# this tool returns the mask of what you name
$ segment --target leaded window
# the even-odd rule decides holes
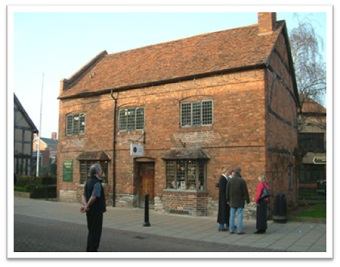
[[[203,101],[189,102],[185,102],[181,103],[181,127],[187,127],[204,126],[208,126],[213,124],[213,101],[211,100],[205,100]]]
[[[166,162],[166,189],[187,190],[205,190],[206,170],[206,161],[200,160],[170,160]]]
[[[92,164],[99,163],[102,169],[102,176],[99,178],[101,179],[103,183],[107,183],[108,179],[108,161],[102,161],[104,160],[99,161],[95,160],[81,160],[80,163],[80,184],[85,184],[86,181],[89,175],[89,169]]]
[[[70,114],[66,116],[66,134],[67,136],[74,135],[81,135],[85,134],[85,113],[80,113],[78,114]]]
[[[119,127],[119,131],[128,131],[143,130],[144,128],[144,120],[145,122],[144,115],[144,108],[128,108],[124,109],[120,109],[119,112],[119,121],[118,123]]]

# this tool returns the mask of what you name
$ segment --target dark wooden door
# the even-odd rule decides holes
[[[140,186],[139,191],[139,206],[143,208],[144,208],[145,204],[145,195],[148,194],[149,196],[149,202],[152,206],[154,202],[154,181],[155,177],[154,172],[154,164],[153,162],[149,162],[147,163],[140,163],[140,171],[139,182]]]

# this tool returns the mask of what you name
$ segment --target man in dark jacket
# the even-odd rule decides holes
[[[90,175],[85,185],[84,189],[84,193],[82,199],[83,206],[80,211],[84,214],[86,211],[88,231],[87,246],[86,252],[97,252],[99,245],[101,237],[103,220],[103,214],[106,210],[106,205],[104,192],[103,188],[99,179],[102,174],[102,170],[99,164],[97,163],[90,166],[89,173]]]
[[[240,171],[241,173],[241,168],[235,168],[234,173],[231,180],[227,183],[227,190],[226,197],[230,207],[230,216],[229,229],[231,234],[234,234],[235,222],[235,214],[237,213],[238,220],[237,229],[237,234],[246,234],[243,231],[243,210],[246,202],[248,204],[250,203],[249,194],[246,182],[241,176]]]
[[[223,167],[222,170],[222,174],[219,181],[218,185],[219,191],[219,195],[218,214],[217,219],[218,227],[218,231],[228,231],[229,227],[229,217],[230,209],[228,204],[226,200],[226,192],[227,184],[230,179],[229,177],[230,171]],[[226,225],[226,227],[223,226]]]

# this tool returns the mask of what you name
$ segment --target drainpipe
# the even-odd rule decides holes
[[[114,105],[113,120],[113,156],[112,154],[113,162],[113,177],[112,198],[112,206],[115,207],[116,187],[116,115],[117,97],[116,99],[113,95],[113,91],[111,88],[111,96],[114,101]]]

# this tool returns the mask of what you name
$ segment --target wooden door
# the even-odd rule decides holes
[[[149,204],[153,205],[154,203],[154,178],[155,180],[154,171],[154,163],[152,162],[149,162],[145,163],[140,163],[140,169],[139,182],[140,186],[139,191],[139,206],[144,209],[145,203],[145,195],[148,194],[149,196]]]

